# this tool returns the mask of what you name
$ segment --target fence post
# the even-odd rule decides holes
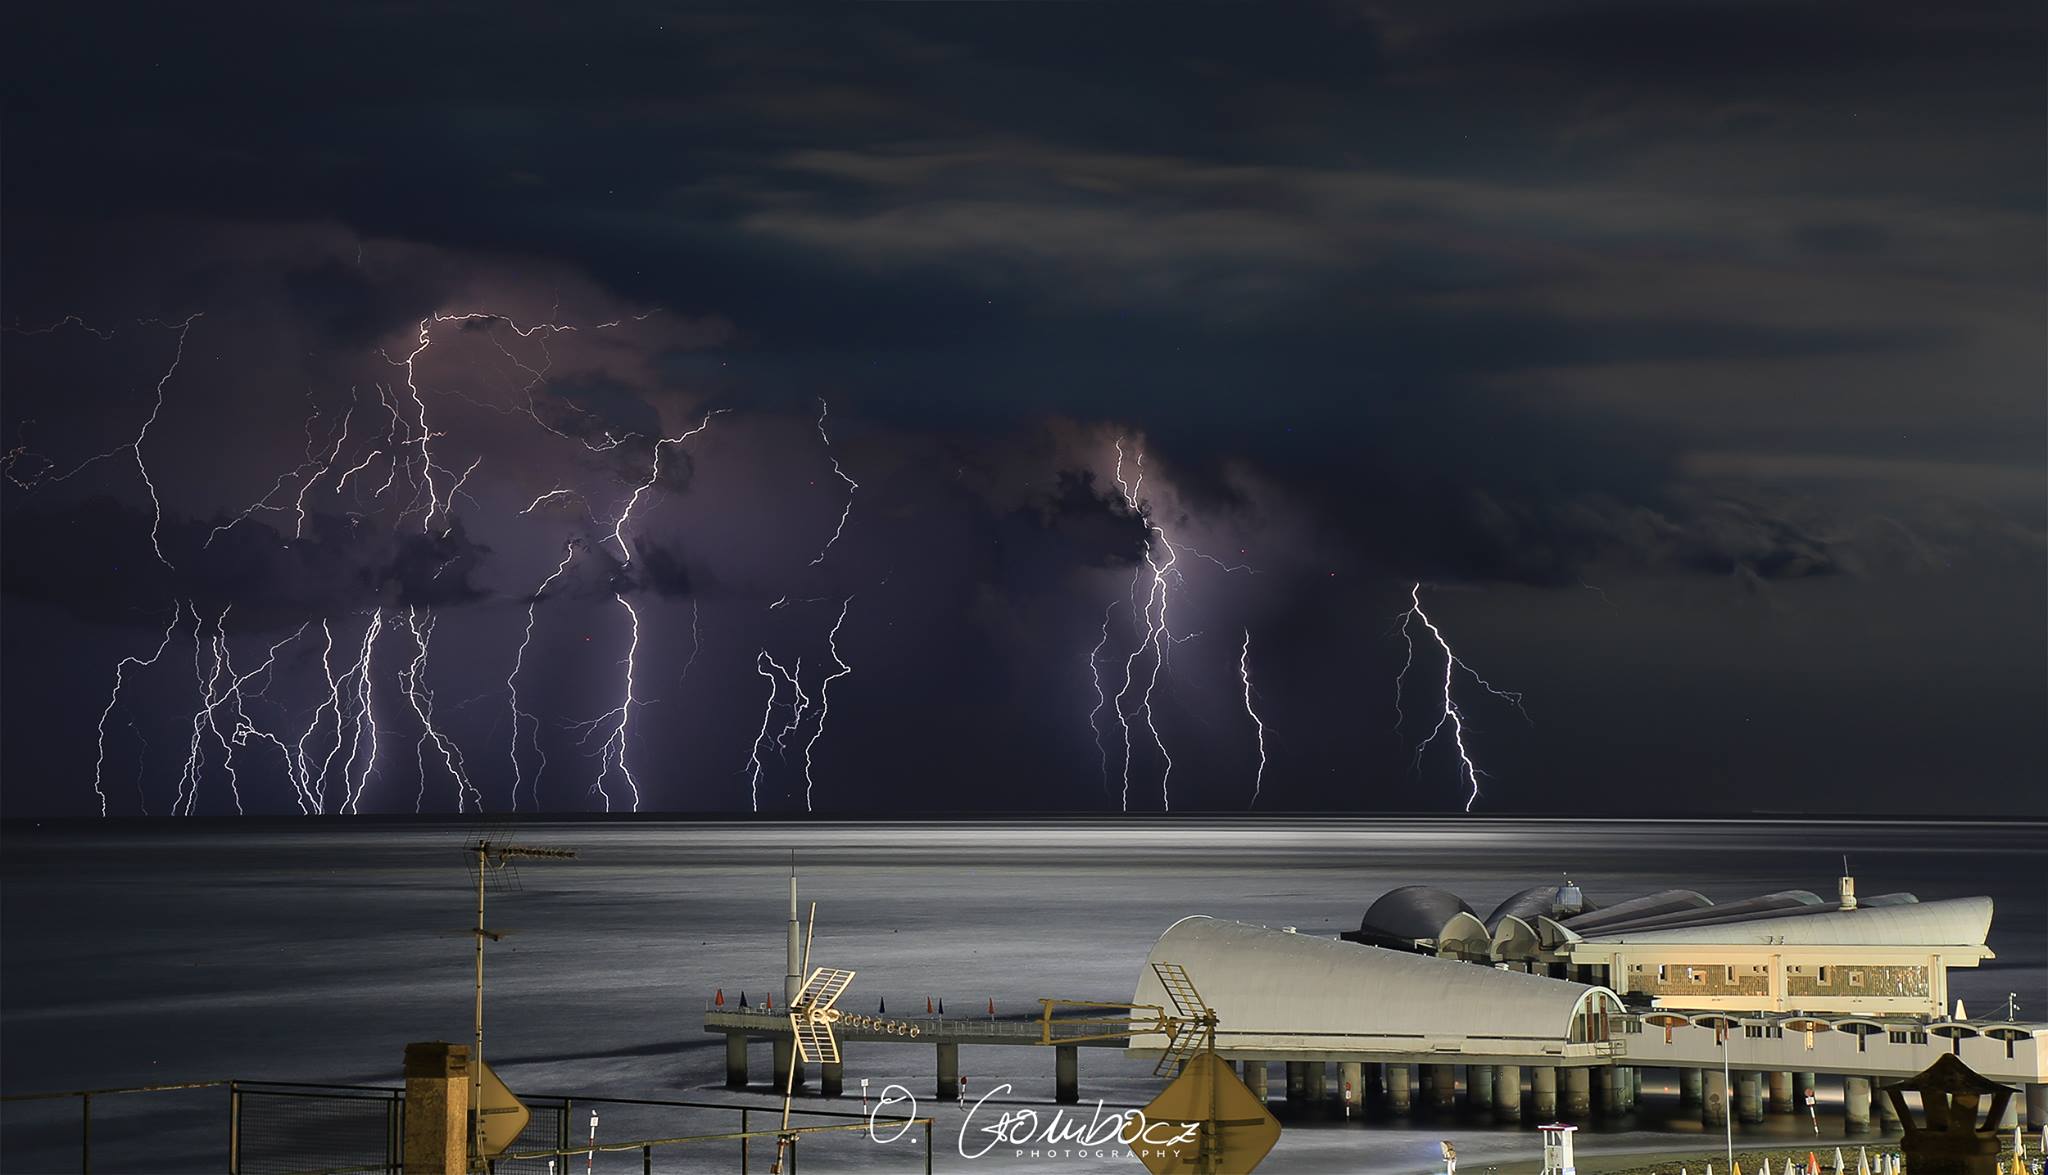
[[[558,1124],[557,1149],[564,1152],[562,1165],[566,1171],[568,1163],[568,1153],[570,1146],[569,1135],[573,1104],[571,1099],[564,1098]]]
[[[82,1132],[81,1169],[82,1175],[90,1175],[91,1167],[91,1093],[83,1093],[81,1097],[81,1118]]]
[[[925,1169],[926,1175],[932,1175],[933,1167],[935,1120],[927,1122],[925,1142]]]
[[[401,1175],[403,1171],[403,1091],[394,1091],[387,1104],[386,1127],[387,1134],[386,1163],[388,1171]],[[238,1171],[231,1175],[240,1175]]]
[[[740,1141],[741,1156],[741,1175],[748,1175],[749,1169],[749,1160],[750,1138],[746,1136],[750,1131],[748,1109],[741,1108],[741,1127],[742,1137]]]
[[[652,1150],[651,1145],[643,1145],[643,1175],[652,1175]]]
[[[228,1167],[229,1175],[240,1175],[241,1168],[240,1143],[241,1123],[240,1119],[241,1105],[241,1095],[238,1082],[230,1081],[229,1086],[229,1156]]]

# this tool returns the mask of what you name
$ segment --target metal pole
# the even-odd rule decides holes
[[[1724,1105],[1724,1132],[1726,1144],[1728,1170],[1733,1172],[1732,1143],[1732,1122],[1734,1118],[1734,1090],[1729,1077],[1728,1048],[1728,1026],[1724,1023],[1721,1032],[1721,1038],[1723,1057],[1724,1079],[1723,1099]]]
[[[81,1094],[82,1120],[82,1136],[81,1169],[82,1175],[90,1175],[91,1167],[91,1093]]]
[[[240,1175],[241,1168],[240,1157],[240,1105],[241,1097],[237,1082],[229,1082],[229,1154],[228,1169],[229,1175]]]
[[[925,1137],[925,1169],[926,1175],[930,1175],[933,1171],[933,1152],[935,1128],[935,1123],[927,1123]]]
[[[652,1150],[651,1145],[642,1147],[643,1165],[643,1175],[652,1175]]]
[[[741,1175],[748,1175],[749,1167],[749,1147],[750,1139],[746,1136],[750,1131],[748,1110],[743,1108],[740,1112],[742,1137],[740,1141]]]
[[[487,863],[487,842],[480,838],[477,845],[477,883],[476,902],[474,1027],[475,1045],[471,1066],[470,1111],[472,1154],[481,1154],[481,1112],[480,1101],[484,1022],[485,878]]]

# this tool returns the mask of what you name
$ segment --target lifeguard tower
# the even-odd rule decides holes
[[[1573,1153],[1573,1134],[1578,1130],[1576,1126],[1556,1123],[1539,1126],[1543,1143],[1543,1164],[1542,1175],[1575,1175],[1575,1165]]]

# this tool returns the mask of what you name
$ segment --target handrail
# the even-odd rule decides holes
[[[137,1086],[61,1091],[23,1093],[0,1095],[0,1102],[10,1102],[75,1097],[93,1097],[135,1093],[156,1092],[219,1087],[226,1086],[233,1083],[228,1079],[193,1082],[163,1083]]]

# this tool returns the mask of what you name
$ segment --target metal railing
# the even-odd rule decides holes
[[[93,1125],[92,1110],[93,1099],[132,1094],[184,1091],[232,1086],[232,1081],[224,1080],[165,1083],[135,1086],[31,1093],[0,1096],[0,1103],[18,1103],[73,1098],[78,1099],[80,1127],[80,1170],[83,1175],[90,1175],[92,1168]]]

